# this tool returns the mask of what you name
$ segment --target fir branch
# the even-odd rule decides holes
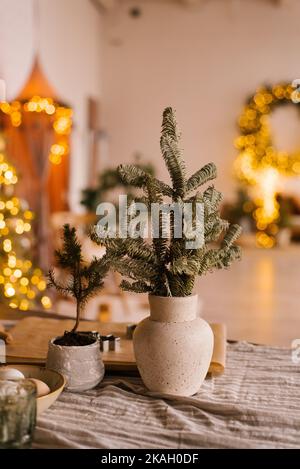
[[[122,282],[120,284],[120,288],[126,291],[129,291],[137,293],[148,293],[152,291],[152,287],[145,282],[143,281],[139,281],[133,282],[131,283],[126,280],[122,280]]]
[[[175,195],[183,196],[185,183],[186,173],[185,163],[178,145],[180,138],[177,128],[177,124],[175,116],[175,113],[171,107],[169,107],[164,110],[163,115],[161,135],[160,145],[161,147],[162,155],[164,159],[171,178]]]
[[[57,265],[62,268],[66,268],[70,270],[75,269],[78,264],[82,261],[81,246],[76,236],[76,232],[75,228],[71,228],[69,224],[65,224],[63,227],[63,239],[64,241],[62,250],[55,250],[55,256],[57,261]]]
[[[219,238],[224,231],[228,229],[229,223],[225,220],[223,220],[213,213],[206,218],[205,223],[205,229],[204,234],[205,238],[205,242],[208,243],[215,241]]]
[[[122,165],[122,164],[118,166],[118,171],[123,181],[124,182],[130,185],[137,187],[143,187],[146,185],[150,176],[151,175],[140,168],[134,165],[130,164]]]
[[[242,231],[242,230],[240,226],[236,224],[232,224],[234,225],[231,225],[225,235],[221,245],[223,249],[224,248],[227,249],[231,247],[233,243],[237,240],[240,235]]]
[[[173,189],[174,193],[182,197],[183,197],[185,188],[185,170],[181,161],[181,154],[176,141],[172,139],[169,135],[162,135],[160,143],[162,154],[164,159],[172,181]]]
[[[125,255],[133,259],[136,258],[151,263],[157,263],[157,258],[150,245],[146,243],[143,239],[139,238],[135,239],[131,238],[100,238],[95,229],[91,231],[90,236],[95,243],[106,247],[110,256],[109,259],[110,262],[113,258],[120,259],[120,257]]]
[[[159,276],[159,272],[154,265],[148,263],[139,259],[129,259],[123,258],[122,261],[118,261],[114,260],[112,262],[112,267],[117,267],[117,269],[121,274],[130,278],[131,279],[153,281]]]
[[[126,184],[131,185],[135,187],[142,188],[146,188],[147,184],[151,184],[155,187],[157,191],[162,193],[162,195],[172,197],[173,191],[171,187],[166,184],[140,168],[136,166],[131,164],[125,165],[119,165],[118,170],[122,179]]]
[[[174,274],[183,274],[183,273],[190,276],[194,275],[194,276],[198,273],[199,269],[200,263],[197,259],[192,257],[188,258],[187,256],[181,256],[173,261],[170,266],[170,271]]]
[[[209,213],[214,212],[218,209],[219,206],[222,199],[222,195],[220,191],[215,190],[214,186],[210,186],[204,191],[203,196],[203,200],[209,212]]]
[[[170,197],[173,198],[174,194],[174,192],[172,188],[168,185],[161,181],[156,178],[153,178],[153,181],[156,187],[157,192],[159,192],[164,196]]]
[[[61,294],[65,295],[69,294],[71,290],[71,286],[65,286],[58,282],[55,277],[54,271],[55,270],[51,269],[48,274],[48,287],[53,287],[57,289]]]
[[[127,255],[128,256],[132,259],[137,259],[145,261],[148,263],[156,264],[158,260],[150,245],[149,245],[142,240],[140,239],[126,239],[124,245],[125,243],[125,247]]]
[[[186,184],[186,192],[190,192],[197,189],[202,185],[213,179],[215,179],[217,175],[217,171],[216,167],[214,163],[209,163],[192,175],[188,180]]]
[[[167,107],[163,112],[162,125],[162,130],[161,130],[163,135],[168,135],[173,140],[178,143],[180,136],[177,129],[177,124],[174,111],[171,107]]]
[[[181,275],[170,275],[169,278],[169,283],[172,294],[172,296],[180,297],[187,296],[191,295],[193,289],[195,277],[195,275],[190,276],[188,275],[183,274]]]

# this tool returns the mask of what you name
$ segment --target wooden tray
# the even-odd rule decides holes
[[[7,362],[30,363],[42,364],[45,363],[48,347],[48,342],[52,338],[63,334],[65,330],[71,330],[74,324],[74,320],[64,320],[34,317],[28,317],[19,321],[10,331],[13,337],[13,343],[6,346]],[[97,331],[104,335],[112,334],[121,338],[120,351],[114,351],[102,352],[103,359],[106,369],[116,371],[137,371],[133,350],[133,341],[126,338],[126,323],[106,323],[82,321],[78,330],[87,331]],[[226,333],[224,325],[220,324],[210,324],[214,332],[215,340],[214,352],[209,372],[218,373],[223,371],[225,366],[226,346]]]

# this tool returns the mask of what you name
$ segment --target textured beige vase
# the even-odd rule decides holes
[[[46,368],[59,372],[65,377],[66,381],[65,389],[72,391],[82,391],[90,389],[94,387],[103,379],[104,373],[104,366],[101,355],[99,342],[95,341],[93,344],[82,346],[63,346],[54,344],[55,338],[51,340],[50,339],[46,364]]]
[[[161,297],[149,295],[150,311],[150,316],[140,322],[134,332],[133,341],[135,355],[138,368],[144,383],[149,390],[174,395],[190,396],[196,393],[203,383],[209,367],[213,350],[213,334],[209,324],[198,316],[198,296],[180,297]]]

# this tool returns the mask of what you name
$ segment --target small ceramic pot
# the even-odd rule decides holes
[[[198,296],[178,297],[161,297],[149,295],[150,311],[150,316],[139,323],[133,335],[133,343],[137,366],[144,383],[149,390],[172,395],[190,396],[196,393],[203,383],[209,367],[213,350],[213,333],[208,323],[198,316]]]
[[[104,366],[101,355],[100,349],[100,345],[98,340],[89,345],[79,346],[64,346],[53,344],[57,338],[50,339],[46,364],[46,368],[59,372],[65,377],[66,381],[65,389],[72,391],[84,391],[94,387],[103,379],[104,373]]]

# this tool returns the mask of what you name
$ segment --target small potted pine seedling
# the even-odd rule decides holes
[[[46,367],[58,371],[64,375],[67,382],[66,389],[74,391],[81,391],[93,388],[101,381],[104,375],[104,365],[101,357],[99,339],[94,333],[79,333],[78,329],[82,313],[89,299],[98,293],[102,287],[104,279],[109,269],[110,264],[108,254],[99,259],[93,259],[90,263],[86,263],[82,256],[82,248],[77,238],[75,229],[66,224],[63,229],[63,244],[60,250],[55,251],[57,266],[67,274],[64,282],[57,280],[53,270],[48,273],[49,285],[55,288],[61,294],[73,297],[76,302],[76,319],[72,331],[65,331],[64,335],[50,339]]]

